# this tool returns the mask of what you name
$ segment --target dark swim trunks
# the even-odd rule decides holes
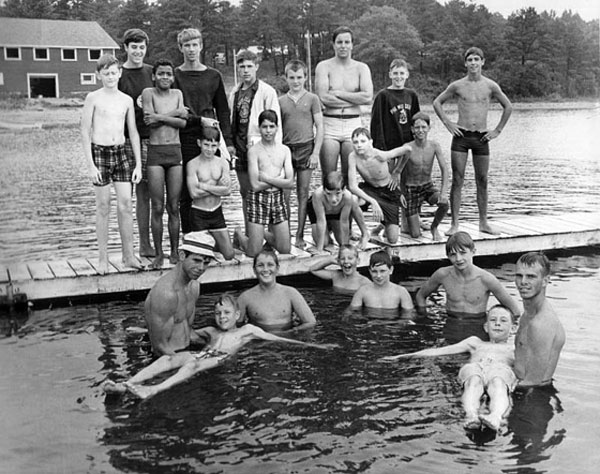
[[[171,144],[161,145],[149,144],[148,151],[147,166],[161,166],[166,170],[173,166],[182,166],[182,157],[181,146],[178,144]]]
[[[307,214],[311,225],[317,223],[317,217],[313,206],[312,199],[312,195],[307,202]],[[341,213],[329,214],[326,213],[326,222],[333,221],[339,221]]]
[[[211,211],[208,211],[192,207],[191,212],[191,231],[216,230],[222,230],[227,228],[221,205],[218,208]]]
[[[309,142],[296,144],[289,144],[287,145],[291,151],[292,163],[294,170],[303,170],[310,169],[310,158],[312,154],[314,147],[314,141]]]
[[[419,214],[422,203],[426,201],[432,205],[431,199],[440,191],[432,185],[434,184],[430,182],[423,185],[406,185],[406,194],[405,194],[407,206],[407,216]]]
[[[399,188],[391,190],[386,186],[379,187],[375,187],[365,182],[363,182],[358,185],[365,193],[377,200],[377,201],[383,212],[383,221],[384,225],[399,225],[399,219],[400,205],[402,194]],[[361,206],[362,211],[367,210],[370,204],[366,203]]]
[[[471,149],[474,156],[489,156],[490,153],[489,148],[489,142],[481,140],[487,132],[472,131],[461,129],[463,133],[462,137],[453,136],[451,146],[451,150],[454,151],[467,153]]]
[[[94,183],[95,186],[105,186],[110,184],[111,180],[115,182],[131,182],[132,178],[132,174],[135,166],[133,161],[129,160],[126,153],[124,144],[116,145],[111,145],[105,146],[92,143],[92,156],[94,164],[98,169],[101,175],[100,183]]]

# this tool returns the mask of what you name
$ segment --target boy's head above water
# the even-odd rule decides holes
[[[484,325],[484,329],[492,342],[506,340],[510,335],[514,326],[514,316],[508,308],[499,304],[488,309],[486,316],[486,321]]]
[[[214,309],[215,321],[220,329],[226,330],[235,327],[237,322],[240,317],[240,312],[236,297],[232,295],[225,293],[220,296],[215,303]]]
[[[374,253],[370,256],[369,263],[369,268],[373,268],[384,265],[391,269],[393,267],[392,260],[389,254],[382,250]]]
[[[455,253],[461,250],[467,250],[474,251],[475,247],[474,242],[471,237],[467,232],[462,231],[458,231],[449,237],[447,241],[445,246],[446,254],[448,257],[451,253]]]

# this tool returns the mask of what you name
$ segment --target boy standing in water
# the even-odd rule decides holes
[[[216,155],[221,138],[219,130],[213,127],[203,127],[202,138],[198,140],[201,152],[198,156],[189,162],[187,166],[187,184],[190,194],[193,199],[191,214],[191,223],[192,231],[199,231],[208,230],[216,242],[216,248],[226,260],[231,260],[234,256],[234,250],[230,238],[223,212],[221,198],[231,193],[230,170],[228,162],[223,158]]]
[[[104,385],[105,392],[120,393],[128,391],[140,398],[146,399],[185,381],[200,372],[208,370],[222,364],[225,360],[232,356],[253,339],[257,339],[294,344],[323,349],[330,349],[338,347],[334,344],[324,345],[316,344],[285,338],[271,334],[251,324],[247,324],[238,328],[236,324],[240,318],[240,312],[236,299],[232,296],[225,294],[218,299],[215,305],[215,322],[217,327],[209,326],[196,331],[198,336],[208,342],[201,352],[180,352],[176,354],[162,356],[124,383],[116,383],[108,380]],[[158,375],[175,369],[179,369],[176,373],[161,383],[154,385],[146,385],[142,383]]]
[[[145,123],[150,127],[150,137],[147,155],[147,163],[148,185],[152,202],[151,225],[156,255],[152,263],[151,268],[161,268],[165,257],[162,246],[163,234],[163,217],[165,202],[165,182],[166,188],[169,238],[170,242],[170,263],[175,265],[178,261],[179,227],[179,201],[183,181],[181,148],[178,130],[186,126],[185,119],[172,116],[174,112],[183,108],[183,97],[180,90],[170,88],[174,80],[173,65],[168,59],[161,59],[154,64],[153,73],[155,87],[145,89],[142,94],[142,99]]]
[[[320,150],[323,142],[323,122],[320,99],[316,95],[307,91],[304,86],[306,79],[307,67],[302,61],[292,60],[286,64],[285,71],[289,91],[284,95],[279,97],[281,112],[283,136],[283,143],[291,149],[293,167],[296,178],[296,191],[298,207],[297,215],[298,222],[295,245],[299,248],[305,248],[304,233],[310,182],[313,170],[318,166]],[[290,191],[285,191],[286,203],[289,209]]]
[[[516,384],[517,380],[512,368],[514,361],[514,344],[509,342],[509,337],[514,329],[513,315],[507,307],[496,305],[489,309],[484,327],[485,332],[489,335],[490,342],[482,341],[478,336],[472,336],[457,343],[445,347],[425,349],[417,352],[385,357],[381,360],[392,361],[404,358],[448,355],[469,352],[471,356],[470,361],[460,369],[458,377],[464,387],[462,402],[466,415],[463,427],[467,430],[479,429],[482,424],[497,432],[510,409],[510,401],[509,396]],[[489,398],[489,414],[480,414],[480,401],[485,392]]]
[[[91,178],[96,190],[96,229],[99,251],[98,273],[105,275],[108,271],[108,245],[110,198],[110,182],[112,181],[116,192],[119,229],[122,245],[122,261],[124,266],[136,269],[142,269],[141,263],[133,253],[132,183],[137,184],[141,178],[141,157],[139,136],[136,128],[133,101],[130,96],[118,90],[118,83],[121,73],[118,61],[114,56],[105,54],[97,61],[97,75],[102,83],[103,88],[87,94],[82,112],[81,129],[83,147]],[[135,163],[129,160],[125,151],[125,123],[129,132]]]
[[[332,255],[321,259],[310,267],[310,272],[319,278],[332,281],[332,285],[335,290],[346,293],[354,293],[362,285],[370,283],[369,279],[361,274],[357,271],[358,259],[359,256],[357,248],[350,244],[344,244],[339,247],[337,258]],[[340,269],[336,270],[327,270],[325,267],[333,264],[339,265]]]

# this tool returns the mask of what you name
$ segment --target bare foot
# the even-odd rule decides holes
[[[431,229],[432,237],[434,241],[437,241],[441,240],[441,236],[439,232],[437,227],[431,227]]]
[[[150,263],[150,268],[153,269],[158,269],[162,268],[164,260],[165,255],[161,253],[157,255],[156,255],[151,264]]]
[[[472,417],[474,418],[468,418],[464,420],[463,427],[464,429],[469,431],[476,430],[481,428],[481,421],[476,417]]]
[[[486,414],[488,415],[479,415],[479,419],[482,424],[495,431],[499,431],[501,424],[502,419],[494,417],[490,414]]]
[[[142,385],[125,383],[124,385],[129,392],[141,399],[146,399],[156,394],[156,389],[150,386],[146,386]]]
[[[479,230],[482,232],[487,233],[493,235],[500,235],[500,231],[493,227],[488,223],[486,222],[482,222],[481,224],[480,222]]]
[[[458,224],[454,225],[453,223],[450,228],[445,232],[445,235],[450,236],[458,232],[459,228]]]
[[[152,246],[148,245],[144,245],[140,244],[139,255],[142,257],[154,257],[155,255],[155,251]]]
[[[241,239],[240,235],[242,234],[242,231],[240,227],[236,227],[233,233],[232,246],[237,249],[242,250],[243,250],[241,246]]]
[[[179,256],[178,249],[174,249],[176,250],[171,251],[169,258],[169,262],[173,265],[176,265],[179,261]]]
[[[117,393],[121,394],[126,392],[128,390],[127,389],[124,383],[117,383],[111,380],[108,380],[103,383],[102,387],[105,393]]]
[[[99,261],[98,267],[97,270],[98,274],[103,275],[107,274],[109,266],[108,261]]]
[[[122,261],[123,266],[127,268],[132,268],[137,270],[141,270],[145,269],[141,262],[137,257],[133,256],[130,258],[123,258]]]
[[[426,231],[430,230],[431,228],[431,226],[427,223],[421,220],[420,225],[421,230]]]
[[[359,250],[364,250],[367,246],[369,242],[369,238],[370,237],[366,236],[360,240],[357,246]]]
[[[296,237],[294,246],[300,249],[304,249],[307,245],[305,241],[300,237]]]

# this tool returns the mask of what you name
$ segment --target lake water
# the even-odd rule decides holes
[[[0,405],[3,409],[0,442],[0,472],[21,473],[87,472],[318,473],[464,472],[491,473],[597,472],[600,431],[597,426],[600,386],[600,323],[600,247],[551,254],[554,274],[547,294],[566,328],[567,340],[555,376],[556,394],[516,399],[507,429],[494,439],[468,438],[462,429],[461,388],[455,377],[466,356],[420,359],[391,364],[376,361],[381,356],[441,345],[468,331],[443,317],[443,293],[435,294],[429,318],[413,323],[356,317],[344,322],[340,318],[350,299],[316,284],[299,288],[320,321],[315,331],[297,336],[310,341],[339,343],[340,350],[326,351],[267,343],[251,343],[227,364],[143,403],[130,397],[106,398],[99,387],[106,378],[125,379],[149,363],[148,345],[141,336],[125,331],[129,326],[144,326],[141,301],[123,301],[34,311],[0,318]],[[3,167],[0,199],[2,262],[75,256],[83,249],[95,248],[93,191],[83,183],[83,167],[77,146],[76,129],[31,132],[16,145],[23,135],[0,134]],[[550,214],[598,209],[600,166],[600,117],[597,109],[539,109],[516,110],[503,135],[493,143],[490,192],[491,218],[517,213]],[[514,258],[477,261],[500,278],[512,296],[518,297],[513,281],[514,263]],[[398,267],[395,279],[413,292],[424,282],[433,266]],[[208,325],[216,293],[199,298],[196,327]],[[475,216],[471,169],[465,195],[464,216]],[[449,139],[436,119],[432,134],[449,150]]]

